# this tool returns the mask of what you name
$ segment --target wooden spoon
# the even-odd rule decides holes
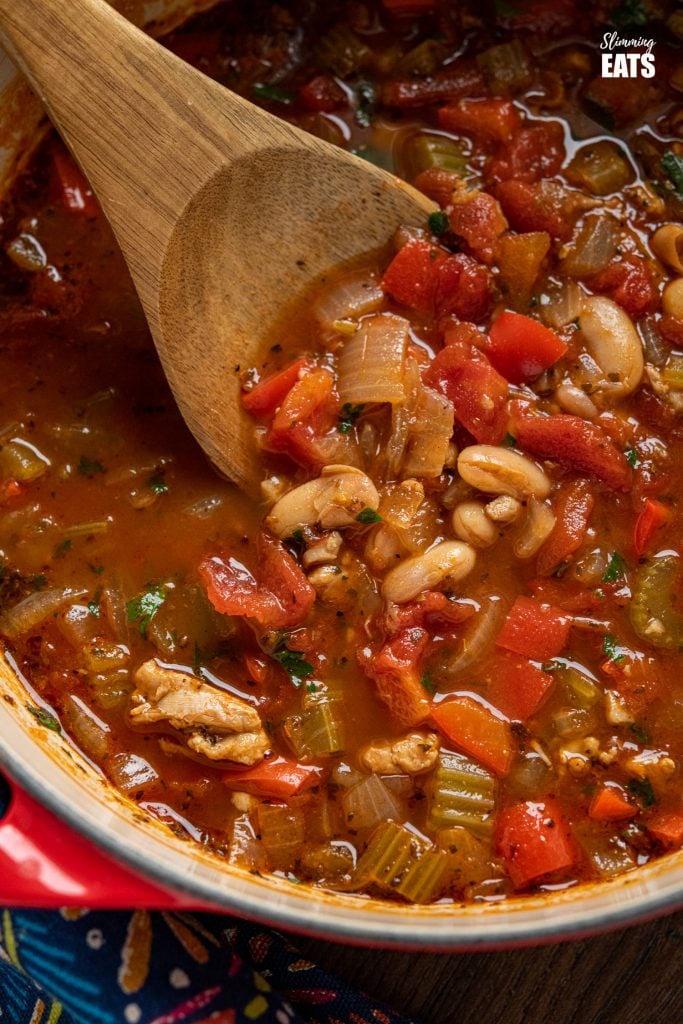
[[[4,44],[45,104],[52,119],[88,177],[118,239],[139,294],[168,380],[187,424],[211,460],[239,486],[255,494],[260,474],[252,425],[240,408],[238,370],[258,362],[268,330],[294,296],[335,264],[385,244],[398,224],[423,224],[434,204],[397,178],[270,115],[207,78],[143,34],[101,0],[0,0],[0,33]]]

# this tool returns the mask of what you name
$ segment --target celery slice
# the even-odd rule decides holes
[[[552,674],[554,679],[560,684],[572,706],[584,709],[589,709],[599,701],[603,695],[602,689],[586,675],[571,666],[553,667]]]
[[[486,837],[491,834],[493,826],[492,812],[495,805],[495,777],[478,764],[459,754],[444,751],[440,755],[439,764],[432,778],[428,819],[428,826],[431,831],[457,826],[463,826],[475,834]]]
[[[455,172],[461,177],[465,178],[469,176],[466,153],[462,144],[445,136],[435,134],[419,133],[407,142],[407,154],[414,176],[422,172],[433,168]]]
[[[679,356],[671,356],[661,374],[663,380],[668,386],[674,390],[683,390],[683,357]]]
[[[266,852],[270,868],[274,870],[287,870],[293,867],[301,852],[305,838],[305,819],[302,809],[280,805],[260,803],[257,810],[258,829],[261,841]]]
[[[443,886],[443,882],[449,866],[447,855],[405,827],[392,822],[385,822],[376,829],[357,866],[356,881],[364,887],[374,884],[384,891],[397,894],[412,902],[425,903],[435,898]]]
[[[301,759],[329,756],[343,752],[345,745],[344,725],[339,708],[339,701],[323,691],[319,693],[307,694],[304,703],[303,713],[289,717],[285,723],[285,732],[297,756]]]
[[[344,79],[367,65],[372,56],[371,51],[347,25],[337,24],[324,34],[318,43],[316,53],[318,60],[334,74]]]

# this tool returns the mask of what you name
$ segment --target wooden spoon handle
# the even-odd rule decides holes
[[[161,259],[175,222],[200,183],[210,178],[218,167],[250,150],[249,138],[239,121],[253,113],[252,106],[214,83],[142,33],[102,0],[0,0],[0,38],[44,103],[52,119],[86,173],[116,233],[143,300],[154,295],[158,285],[154,253]]]

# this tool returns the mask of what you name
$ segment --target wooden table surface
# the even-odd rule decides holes
[[[379,952],[297,937],[292,940],[306,955],[336,975],[424,1024],[681,1024],[683,1020],[683,912],[662,919],[605,936],[530,949],[489,953],[443,954]]]

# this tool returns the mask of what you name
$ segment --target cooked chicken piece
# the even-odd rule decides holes
[[[136,689],[131,697],[130,723],[135,726],[143,726],[166,723],[183,734],[183,738],[190,749],[212,760],[227,760],[247,765],[253,765],[262,759],[269,748],[269,742],[257,712],[247,703],[182,671],[164,668],[152,659],[140,665],[135,674]]]
[[[366,769],[379,775],[406,774],[417,774],[431,769],[437,761],[439,752],[439,737],[433,733],[414,731],[393,742],[389,741],[370,745],[361,752],[360,759],[361,763]]]

